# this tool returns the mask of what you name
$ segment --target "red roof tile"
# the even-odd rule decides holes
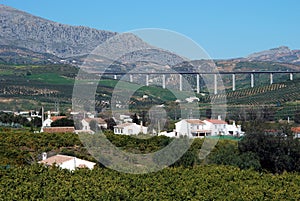
[[[99,124],[106,124],[105,120],[101,118],[85,118],[84,120],[89,123],[92,121],[95,121]]]
[[[203,125],[204,123],[204,122],[198,119],[187,119],[186,121],[191,124],[199,124]]]
[[[71,133],[75,132],[75,128],[73,127],[45,127],[44,129],[43,127],[43,132],[48,133]]]
[[[227,124],[227,122],[222,120],[214,119],[207,119],[207,121],[213,124]]]
[[[44,160],[40,161],[40,163],[43,163],[49,165],[55,164],[54,163],[59,165],[65,162],[73,159],[74,161],[74,157],[70,156],[62,155],[56,155],[51,157],[50,157]]]
[[[293,127],[291,128],[292,132],[296,133],[300,133],[300,127]]]
[[[60,119],[67,118],[67,116],[52,116],[51,119],[53,121],[59,120]]]

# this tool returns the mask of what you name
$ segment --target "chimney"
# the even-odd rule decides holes
[[[47,154],[48,153],[44,152],[42,154],[42,160],[46,160],[47,158]]]
[[[42,124],[44,121],[44,107],[42,105]]]
[[[143,121],[141,121],[140,124],[140,133],[143,133]]]

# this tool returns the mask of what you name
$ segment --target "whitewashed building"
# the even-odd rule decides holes
[[[95,121],[98,125],[99,130],[100,129],[103,128],[107,129],[107,124],[104,119],[100,118],[84,118],[84,120],[83,118],[81,122],[82,124],[82,130],[85,131],[89,131],[87,132],[91,131],[90,124],[91,121]]]
[[[236,125],[234,121],[232,125],[231,125],[227,123],[227,122],[220,119],[212,119],[202,120],[204,121],[197,119],[184,119],[174,124],[176,125],[175,126],[175,132],[168,133],[164,132],[160,133],[160,135],[164,135],[170,137],[178,137],[182,136],[195,137],[199,137],[212,136],[223,135],[242,136],[244,133],[240,125]]]
[[[206,124],[202,121],[198,119],[184,119],[176,123],[175,124],[175,128],[176,136],[183,136],[194,137],[207,136],[211,135],[211,131]]]
[[[81,159],[80,159],[76,157],[64,155],[57,155],[47,158],[47,154],[43,152],[42,157],[43,158],[40,162],[39,160],[39,163],[49,166],[55,165],[63,169],[67,169],[71,171],[72,171],[79,168],[84,168],[93,169],[96,164],[96,163]]]
[[[115,126],[114,127],[114,132],[115,134],[128,135],[136,135],[141,133],[143,134],[147,134],[147,127],[142,126],[135,123],[126,123],[122,124],[119,125]]]
[[[218,135],[228,135],[228,131],[227,126],[228,128],[228,124],[227,122],[220,119],[208,119],[203,121],[205,124],[208,130],[209,129],[211,131],[211,135],[215,136]]]
[[[235,121],[232,121],[234,122],[230,125],[229,123],[227,126],[227,131],[229,135],[236,136],[243,136],[244,134],[244,132],[242,130],[241,125],[236,125]]]

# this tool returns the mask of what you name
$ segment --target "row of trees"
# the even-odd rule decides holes
[[[257,123],[253,123],[253,129],[248,129],[247,134],[242,140],[219,140],[218,143],[207,158],[203,159],[199,159],[199,152],[203,143],[203,139],[195,139],[186,153],[171,166],[178,167],[178,166],[191,167],[201,164],[219,164],[236,166],[242,169],[254,169],[259,171],[266,170],[275,173],[281,173],[285,171],[296,171],[300,172],[300,143],[298,139],[294,139],[289,126],[283,126],[277,129],[267,130],[261,125]],[[26,164],[30,161],[36,160],[38,155],[43,151],[61,151],[66,148],[68,153],[75,153],[76,149],[71,148],[75,146],[82,147],[77,135],[71,134],[34,134],[21,131],[6,131],[0,134],[0,145],[3,149],[0,153],[3,165],[8,164]],[[163,136],[156,136],[149,138],[139,138],[123,135],[116,135],[108,129],[105,134],[109,141],[116,146],[127,152],[142,154],[155,152],[162,149],[174,139]],[[80,154],[85,158],[92,157],[88,155]]]
[[[82,169],[71,172],[67,170],[61,170],[54,167],[47,168],[37,165],[13,168],[6,170],[0,170],[0,200],[223,200],[300,200],[299,188],[300,174],[288,173],[280,175],[276,175],[261,173],[251,170],[240,171],[238,168],[226,166],[199,166],[192,168],[175,167],[165,169],[158,172],[140,175],[127,174],[103,168],[95,168],[94,170]]]

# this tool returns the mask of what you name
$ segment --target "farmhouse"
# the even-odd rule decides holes
[[[211,135],[211,130],[209,130],[206,124],[202,121],[198,119],[184,119],[176,123],[175,124],[175,130],[178,135],[193,137],[207,136]]]
[[[120,125],[114,126],[114,132],[115,134],[130,135],[136,135],[140,133],[147,134],[147,127],[145,127],[141,125],[139,125],[135,123],[125,123]]]
[[[85,131],[91,131],[90,124],[93,120],[94,121],[97,123],[99,129],[104,128],[106,129],[107,128],[107,124],[104,119],[100,118],[84,118],[84,120],[83,118],[81,122],[82,124],[82,130]]]
[[[300,127],[292,127],[291,129],[293,133],[295,138],[300,138]]]
[[[43,158],[39,163],[49,166],[55,165],[63,169],[67,169],[71,171],[72,171],[78,168],[86,168],[93,169],[96,164],[96,163],[81,159],[80,159],[76,157],[64,155],[57,155],[47,158],[47,153],[43,153],[42,156]]]
[[[173,137],[187,136],[192,138],[195,137],[215,136],[220,135],[225,135],[240,136],[244,134],[244,133],[241,129],[241,125],[236,125],[234,121],[232,125],[231,125],[224,121],[220,119],[208,119],[204,120],[196,119],[184,119],[174,124],[176,125],[175,126],[175,132],[168,133],[164,132],[159,134]]]
[[[74,132],[74,129],[74,127],[53,127],[52,129],[51,124],[51,123],[60,119],[67,118],[66,116],[52,116],[51,118],[51,114],[49,110],[48,112],[48,116],[47,119],[42,122],[41,132],[46,132],[50,133],[59,132]],[[72,130],[71,128],[72,128],[73,128]]]

